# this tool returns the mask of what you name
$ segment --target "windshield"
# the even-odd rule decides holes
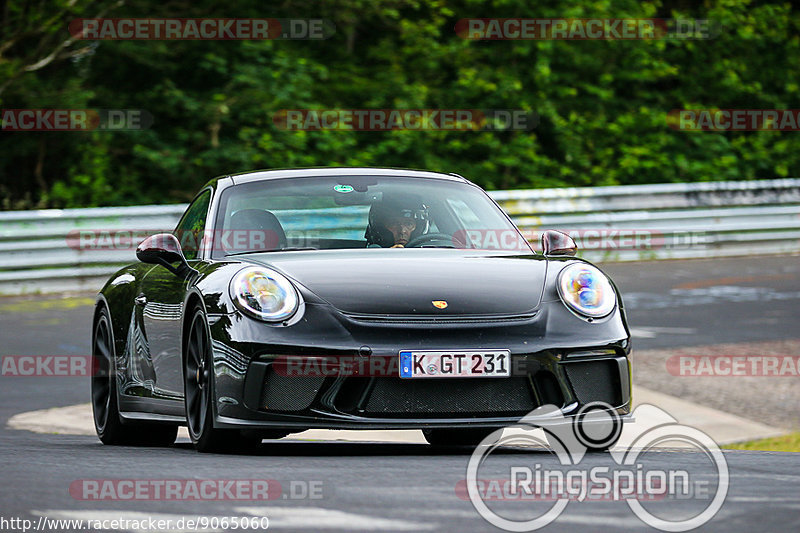
[[[358,248],[408,248],[419,247],[464,248],[530,251],[522,236],[496,205],[479,188],[462,182],[408,177],[336,176],[266,180],[233,186],[223,191],[218,208],[212,247],[212,257],[219,258],[227,255],[254,252],[305,249],[312,250]]]

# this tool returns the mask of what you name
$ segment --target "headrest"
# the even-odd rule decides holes
[[[286,235],[280,222],[274,214],[267,210],[255,209],[245,209],[235,212],[230,219],[229,230],[233,232],[242,232],[243,235],[233,234],[229,240],[234,246],[239,247],[238,243],[246,243],[247,250],[273,250],[286,247]]]

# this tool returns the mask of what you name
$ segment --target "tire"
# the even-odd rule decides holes
[[[197,451],[205,453],[226,453],[237,452],[246,453],[255,450],[260,444],[262,439],[259,434],[245,430],[220,429],[214,427],[214,373],[212,367],[212,353],[208,323],[203,309],[197,306],[190,315],[183,355],[184,398],[188,431],[191,439]]]
[[[498,428],[457,428],[451,429],[423,429],[423,434],[427,442],[434,446],[474,446],[478,444],[487,436]]]
[[[120,414],[119,409],[115,361],[115,355],[111,323],[107,309],[102,307],[94,328],[92,341],[93,369],[91,380],[91,394],[93,417],[96,433],[103,444],[110,445],[151,446],[171,446],[177,437],[178,425],[141,422],[124,422]]]

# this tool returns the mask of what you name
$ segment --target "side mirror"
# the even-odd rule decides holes
[[[562,232],[553,230],[546,230],[542,235],[542,247],[544,255],[549,256],[574,256],[577,251],[577,245],[573,239],[568,235]]]
[[[136,251],[136,255],[140,262],[151,264],[160,264],[175,274],[181,277],[187,277],[190,272],[196,272],[188,264],[184,256],[179,242],[173,234],[166,233],[149,236],[138,245]],[[178,267],[173,266],[174,263],[179,263]]]

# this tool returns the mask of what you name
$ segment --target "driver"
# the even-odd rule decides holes
[[[372,205],[369,215],[369,223],[365,235],[368,247],[384,247],[401,248],[417,237],[427,232],[429,225],[428,208],[418,200],[411,197],[393,197]]]

